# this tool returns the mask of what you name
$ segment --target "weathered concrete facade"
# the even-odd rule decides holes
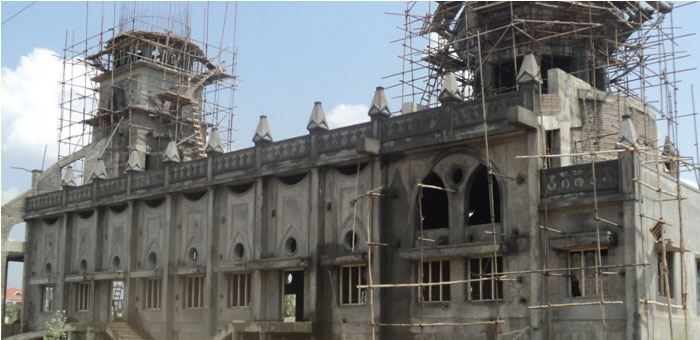
[[[486,78],[489,96],[474,101],[462,101],[448,72],[438,106],[393,117],[381,87],[376,90],[366,123],[329,130],[320,103],[315,104],[305,135],[275,142],[263,115],[253,138],[256,146],[223,154],[212,137],[205,158],[197,158],[196,142],[179,152],[165,135],[148,135],[148,144],[135,139],[119,142],[151,157],[147,166],[124,168],[125,150],[114,150],[108,178],[27,197],[24,212],[27,228],[23,323],[24,331],[37,331],[59,310],[66,310],[71,323],[111,331],[109,324],[119,320],[155,339],[371,339],[371,311],[377,324],[493,322],[488,326],[376,327],[379,339],[427,339],[493,338],[573,339],[607,338],[669,339],[667,308],[643,301],[666,302],[657,265],[660,244],[649,231],[656,222],[643,216],[662,216],[668,225],[666,236],[672,304],[681,305],[681,291],[687,291],[687,322],[682,309],[675,308],[672,317],[676,339],[687,323],[691,335],[700,331],[700,235],[700,192],[685,185],[677,188],[672,168],[652,168],[650,156],[633,149],[596,156],[563,157],[545,167],[540,159],[516,156],[599,151],[656,139],[655,116],[638,101],[599,90],[604,84],[591,85],[594,74],[576,77],[557,67],[548,67],[546,93],[539,93],[541,73],[533,51],[520,50],[515,57],[522,58],[516,90],[504,92]],[[425,283],[467,281],[455,284],[377,289],[371,302],[369,291],[356,286],[367,284],[369,248],[374,283],[416,283],[423,277]],[[491,232],[485,132],[488,136],[488,154],[495,180],[493,190],[496,237]],[[660,200],[657,192],[639,183],[656,183],[668,193],[679,191],[684,200]],[[487,61],[488,74],[513,55],[506,50]],[[548,54],[574,55],[575,49],[560,41]],[[599,287],[595,259],[599,247],[605,274]],[[448,188],[449,192],[419,192],[418,183]],[[501,282],[490,276],[495,252],[498,272],[508,273]],[[578,52],[569,62],[584,67],[589,56]],[[587,135],[597,135],[596,147],[576,144]],[[680,251],[680,215],[684,219],[685,251]],[[357,199],[373,188],[383,196],[370,199]],[[574,303],[581,305],[552,309],[531,307]],[[536,271],[544,268],[561,268],[549,276]],[[543,236],[543,225],[561,231]],[[288,297],[296,303],[293,313],[286,310]],[[586,127],[591,115],[596,115],[596,127]],[[686,281],[682,282],[681,255],[685,263]],[[425,241],[421,248],[421,205]],[[139,65],[147,76],[152,65]],[[607,302],[602,315],[601,293]],[[154,122],[143,116],[145,126]]]

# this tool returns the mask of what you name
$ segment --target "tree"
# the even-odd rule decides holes
[[[46,335],[44,336],[44,340],[63,340],[67,339],[66,328],[67,319],[65,313],[62,309],[56,312],[56,316],[49,321],[45,323],[46,327]]]
[[[296,313],[296,295],[292,294],[288,294],[284,296],[284,317],[295,317]]]

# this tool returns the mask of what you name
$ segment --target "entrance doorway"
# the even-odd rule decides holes
[[[110,318],[112,320],[120,320],[123,316],[124,289],[124,281],[118,280],[116,281],[112,281],[111,289]]]
[[[283,276],[284,282],[283,307],[283,317],[285,322],[296,322],[303,321],[304,289],[304,273],[302,269],[298,271],[285,271]]]

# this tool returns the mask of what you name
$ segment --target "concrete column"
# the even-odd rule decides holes
[[[305,280],[305,285],[309,288],[304,295],[304,320],[315,321],[317,314],[316,305],[317,307],[317,294],[311,292],[318,292],[320,269],[320,256],[318,246],[320,244],[318,216],[323,214],[322,201],[319,204],[319,192],[321,185],[319,179],[319,171],[318,167],[313,167],[310,172],[309,192],[310,202],[309,220],[308,233],[309,255],[310,259],[308,265],[308,280]]]
[[[637,156],[632,152],[621,152],[618,160],[619,168],[619,177],[620,189],[627,199],[622,202],[623,222],[621,232],[624,236],[624,263],[639,263],[644,262],[645,254],[641,253],[643,239],[638,234],[638,230],[645,233],[645,228],[637,225],[640,213],[637,201],[639,199],[633,179],[637,176]],[[641,339],[643,329],[639,306],[640,297],[643,296],[643,286],[639,285],[639,278],[645,279],[643,268],[638,266],[624,268],[626,319],[625,335],[627,340]]]
[[[215,242],[214,233],[218,228],[215,227],[216,223],[215,206],[215,195],[216,191],[214,187],[207,187],[207,194],[208,203],[207,208],[207,224],[206,245],[205,249],[208,249],[206,261],[206,275],[204,280],[205,306],[208,310],[208,317],[205,318],[205,329],[207,333],[207,337],[211,336],[216,333],[217,319],[217,281],[215,277],[216,274],[213,269],[214,260],[217,254],[217,242]]]
[[[126,212],[128,217],[124,231],[124,240],[127,240],[130,251],[126,251],[121,255],[124,257],[123,261],[124,265],[123,266],[124,270],[123,275],[124,285],[123,318],[127,321],[132,321],[129,316],[135,314],[135,300],[137,289],[137,280],[131,279],[130,274],[132,266],[132,255],[136,250],[137,244],[136,239],[131,236],[139,234],[133,231],[134,225],[137,224],[133,222],[136,220],[134,202],[130,200],[127,204]]]
[[[166,195],[164,202],[165,206],[164,237],[165,241],[162,247],[163,258],[162,261],[162,290],[161,294],[162,300],[161,310],[162,316],[162,325],[161,334],[162,340],[167,340],[171,338],[171,332],[173,328],[174,302],[175,295],[174,288],[174,277],[169,276],[169,260],[174,241],[174,229],[171,225],[175,211],[173,206],[175,203],[171,195]],[[167,179],[167,171],[166,176]]]

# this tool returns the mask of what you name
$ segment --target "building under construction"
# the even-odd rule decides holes
[[[389,78],[400,80],[401,113],[390,110],[384,88],[377,87],[369,109],[370,122],[329,130],[321,103],[314,103],[304,136],[274,142],[266,117],[261,115],[251,148],[230,151],[232,107],[216,102],[235,88],[235,62],[224,66],[188,35],[187,20],[166,19],[161,29],[123,19],[114,35],[95,44],[83,58],[65,57],[91,77],[68,76],[66,88],[82,88],[75,80],[96,83],[95,101],[84,95],[66,99],[61,140],[70,150],[45,174],[36,174],[21,217],[27,222],[22,330],[38,336],[58,309],[66,311],[72,336],[96,331],[114,339],[457,339],[691,339],[700,329],[700,193],[680,180],[683,172],[698,172],[697,158],[683,156],[676,147],[678,122],[697,115],[678,113],[673,24],[674,3],[650,2],[440,2],[427,15],[415,13],[410,2],[405,13],[404,68]],[[664,142],[658,140],[660,126],[668,128]],[[650,100],[651,90],[665,93],[659,100]],[[68,166],[82,159],[79,172]]]

